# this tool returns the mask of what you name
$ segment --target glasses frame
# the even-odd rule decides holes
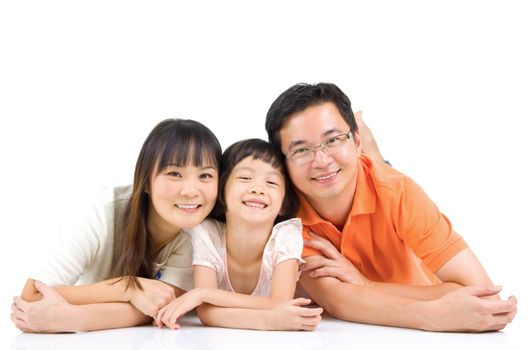
[[[314,154],[314,158],[311,160],[315,159],[315,153],[319,148],[327,154],[327,150],[326,146],[329,142],[332,139],[337,138],[342,136],[346,136],[346,140],[345,141],[350,139],[353,137],[353,133],[351,129],[349,129],[349,131],[345,133],[342,133],[337,135],[331,136],[322,141],[319,145],[315,146],[305,146],[294,149],[289,152],[285,154],[285,158],[290,161],[294,163],[298,163],[294,160],[292,160],[294,153],[303,148],[308,150],[309,152],[306,156],[310,154]],[[302,159],[304,158],[299,158]]]

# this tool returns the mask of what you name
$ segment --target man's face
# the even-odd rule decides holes
[[[296,163],[290,159],[286,161],[289,174],[294,185],[313,203],[319,200],[325,200],[338,197],[348,185],[356,180],[358,158],[361,151],[358,133],[348,140],[336,150],[332,150],[332,154],[328,154],[321,148],[317,149],[312,160],[302,164]],[[321,142],[334,136],[348,132],[350,127],[340,113],[336,106],[332,103],[325,103],[313,106],[291,115],[286,121],[280,131],[281,151],[286,154],[300,147],[311,146],[319,146]]]

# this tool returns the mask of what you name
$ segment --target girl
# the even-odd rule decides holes
[[[219,194],[215,215],[219,221],[207,220],[199,226],[188,231],[191,236],[193,247],[193,268],[196,288],[173,301],[157,313],[156,322],[160,327],[164,324],[172,329],[180,327],[176,322],[183,314],[197,306],[198,316],[205,325],[226,327],[271,330],[314,330],[320,321],[321,308],[302,308],[311,301],[301,298],[293,300],[303,244],[300,219],[291,219],[295,214],[298,202],[287,177],[281,154],[268,143],[257,139],[250,139],[236,143],[227,149],[222,157],[220,169]]]
[[[50,332],[83,331],[139,325],[151,321],[161,307],[193,287],[191,266],[192,248],[189,238],[181,232],[202,222],[213,209],[217,196],[218,174],[221,147],[213,133],[202,124],[192,120],[170,119],[157,124],[145,141],[136,163],[133,186],[115,188],[102,194],[85,217],[63,228],[47,264],[26,283],[21,296],[16,298],[12,306],[12,320],[18,328],[26,332]],[[73,287],[75,283],[84,285]]]

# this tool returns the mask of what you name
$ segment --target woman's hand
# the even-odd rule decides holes
[[[74,331],[71,327],[71,320],[68,318],[72,316],[71,310],[74,306],[70,304],[56,291],[52,288],[38,281],[35,281],[35,287],[42,296],[41,300],[33,302],[28,302],[19,297],[15,297],[11,307],[12,311],[11,315],[11,319],[17,328],[26,333],[52,333]]]
[[[270,310],[270,323],[269,330],[302,330],[311,331],[315,330],[321,320],[321,314],[324,310],[320,307],[314,308],[301,307],[310,304],[311,300],[303,298],[296,298],[298,299],[291,300],[276,307]]]
[[[160,310],[155,319],[155,323],[160,329],[164,325],[171,329],[176,329],[180,328],[179,324],[177,323],[182,316],[189,311],[202,304],[202,299],[203,289],[194,289],[177,298]]]
[[[143,290],[136,287],[129,288],[126,293],[127,299],[135,307],[144,314],[153,318],[155,318],[160,310],[176,298],[174,288],[166,283],[156,280],[145,278],[138,278]],[[121,283],[126,283],[126,279],[122,279]]]

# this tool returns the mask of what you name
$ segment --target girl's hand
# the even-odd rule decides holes
[[[270,330],[299,330],[314,331],[321,320],[321,314],[324,310],[321,308],[307,308],[302,306],[310,304],[311,300],[303,298],[296,298],[298,299],[291,300],[276,307],[270,311]]]
[[[139,280],[143,290],[133,287],[127,291],[128,301],[144,314],[155,319],[160,309],[164,307],[175,299],[175,290],[169,285],[161,281],[145,278],[139,278]],[[122,283],[126,283],[126,279],[122,279]]]
[[[200,289],[194,289],[177,298],[160,310],[157,315],[155,319],[155,323],[160,329],[164,325],[171,329],[177,329],[181,326],[177,323],[184,314],[198,306],[202,304],[202,300],[201,295],[202,293]]]

